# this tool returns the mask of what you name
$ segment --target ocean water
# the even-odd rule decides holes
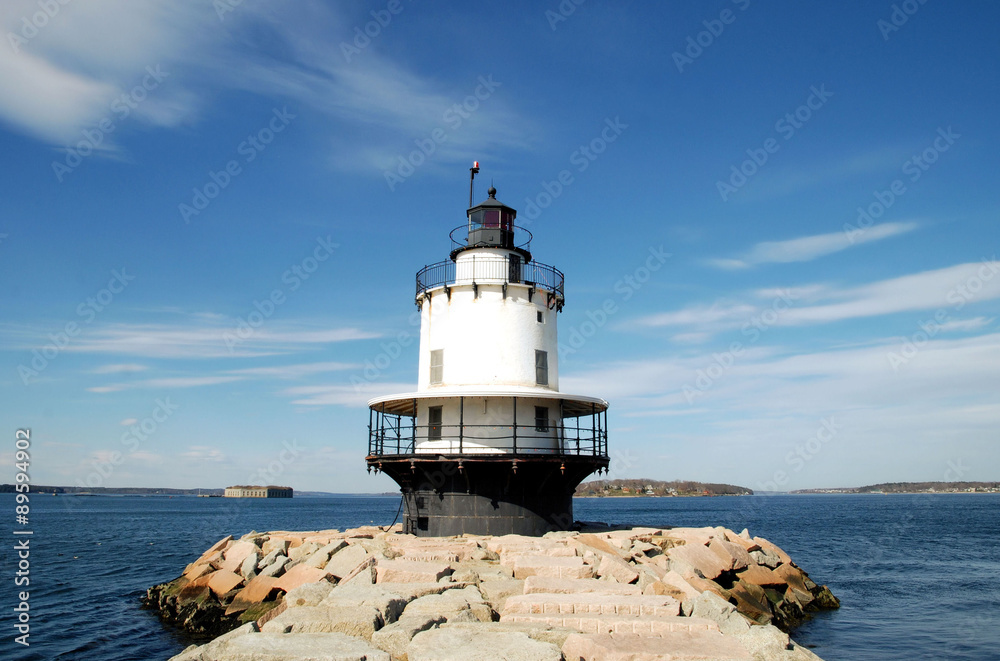
[[[681,498],[578,499],[575,504],[576,519],[653,526],[723,526],[765,537],[781,546],[816,582],[828,584],[842,602],[842,609],[817,615],[792,634],[827,661],[997,660],[1000,650],[1000,495],[950,495],[780,496]],[[12,549],[16,539],[8,532],[0,554],[0,659],[125,661],[167,659],[192,642],[182,633],[161,624],[155,614],[139,608],[146,587],[174,578],[210,545],[227,534],[241,535],[252,530],[345,528],[372,523],[388,526],[398,510],[398,497],[297,498],[290,500],[238,500],[186,497],[59,497],[34,495],[31,503],[30,648],[15,644],[13,609],[19,588],[13,585],[18,562]],[[1,494],[0,502],[13,515],[13,494]]]

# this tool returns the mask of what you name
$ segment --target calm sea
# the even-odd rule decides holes
[[[577,519],[654,526],[722,526],[766,537],[783,547],[817,582],[827,583],[844,604],[840,610],[818,615],[795,632],[794,637],[828,661],[997,660],[1000,653],[1000,495],[859,496],[767,496],[716,498],[584,499],[575,501]],[[146,587],[177,577],[183,567],[223,535],[276,529],[305,530],[391,523],[400,499],[383,497],[296,498],[290,501],[176,497],[59,497],[34,495],[31,503],[30,648],[14,644],[15,570],[11,525],[1,548],[0,658],[121,661],[167,659],[190,643],[182,634],[160,624],[156,615],[138,608]],[[13,521],[13,494],[1,494],[0,503]]]

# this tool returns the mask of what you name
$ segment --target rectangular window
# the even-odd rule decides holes
[[[547,351],[535,350],[536,385],[540,385],[547,386],[549,382],[548,377]]]
[[[535,409],[535,430],[539,432],[545,432],[549,431],[548,414],[548,408],[536,406]]]
[[[440,440],[442,437],[442,430],[443,406],[431,406],[428,410],[428,440]]]
[[[540,323],[544,323],[544,319],[543,314],[541,311],[536,311],[537,318],[537,322]]]
[[[433,350],[432,349],[430,359],[430,383],[434,385],[443,383],[443,349]]]
[[[513,283],[520,283],[522,275],[522,267],[521,256],[517,254],[510,254],[508,258],[508,282]]]

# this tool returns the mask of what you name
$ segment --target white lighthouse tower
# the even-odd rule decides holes
[[[531,233],[515,224],[516,211],[498,201],[492,186],[485,201],[467,210],[466,222],[451,232],[452,248],[448,259],[423,268],[416,275],[416,303],[422,312],[417,392],[381,396],[368,402],[370,410],[368,467],[388,473],[400,486],[405,504],[404,531],[427,537],[463,534],[540,534],[555,529],[567,529],[572,523],[572,496],[577,485],[590,473],[608,466],[606,419],[607,402],[599,398],[559,392],[557,318],[565,303],[564,276],[557,268],[534,261],[530,249]]]

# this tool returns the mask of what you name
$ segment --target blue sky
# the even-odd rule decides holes
[[[562,390],[608,399],[613,477],[705,480],[778,490],[908,480],[996,480],[1000,463],[1000,265],[997,261],[1000,8],[989,2],[708,3],[501,3],[143,2],[4,2],[0,51],[0,255],[4,264],[0,326],[0,414],[9,440],[0,457],[10,467],[15,428],[32,428],[32,480],[39,484],[200,487],[265,480],[310,491],[394,491],[391,481],[364,473],[368,397],[411,389],[417,378],[414,272],[447,256],[449,230],[463,222],[470,163],[481,161],[477,201],[491,180],[535,236],[534,257],[566,272],[567,305],[560,318]]]

